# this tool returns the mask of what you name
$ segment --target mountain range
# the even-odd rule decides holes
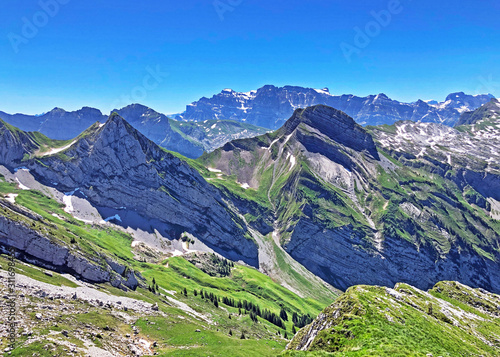
[[[362,125],[371,125],[392,124],[400,120],[405,120],[440,123],[453,127],[462,113],[476,109],[490,100],[493,96],[489,94],[485,95],[468,95],[461,92],[453,93],[447,96],[444,102],[418,100],[412,103],[403,103],[389,98],[383,93],[361,97],[353,95],[331,95],[328,88],[316,89],[293,86],[278,87],[271,85],[266,85],[258,89],[243,93],[227,89],[209,98],[204,97],[186,107],[186,111],[176,118],[184,120],[200,121],[214,119],[228,119],[240,121],[271,129],[279,129],[297,108],[305,108],[313,105],[322,104],[341,110],[351,116],[358,123]]]
[[[28,272],[39,279],[35,267],[52,270],[62,280],[65,273],[116,294],[124,294],[153,303],[152,310],[179,316],[171,304],[202,320],[190,322],[205,339],[207,330],[219,340],[233,335],[232,329],[261,341],[263,335],[279,344],[298,328],[303,327],[289,345],[290,349],[338,351],[351,346],[338,336],[337,326],[349,341],[360,335],[355,325],[338,322],[351,320],[369,327],[380,325],[381,318],[398,325],[397,330],[410,331],[412,323],[435,330],[442,321],[454,326],[456,334],[474,335],[472,345],[493,356],[500,347],[482,342],[489,334],[471,324],[479,317],[496,326],[496,309],[486,316],[483,310],[498,299],[480,289],[500,293],[500,155],[498,151],[500,134],[500,105],[493,99],[474,111],[462,113],[455,128],[439,123],[399,121],[391,125],[361,126],[348,114],[323,104],[295,110],[278,130],[249,138],[232,140],[194,160],[157,145],[167,130],[175,131],[167,118],[145,107],[131,106],[114,112],[105,120],[93,124],[70,140],[54,140],[38,132],[26,132],[0,120],[0,235],[0,249],[5,253],[15,246],[17,258],[32,266]],[[210,310],[219,325],[211,325],[194,313],[208,308],[196,295],[203,290],[202,299],[210,301]],[[146,321],[139,325],[145,340],[155,331]],[[110,321],[107,330],[102,325],[101,338],[113,340],[108,330],[118,323]],[[314,321],[308,313],[317,314],[337,296],[341,296]],[[385,335],[394,343],[401,337],[393,330]],[[158,127],[145,136],[138,127]],[[447,329],[438,330],[443,341],[450,338]],[[479,296],[474,303],[463,299],[473,293]],[[384,314],[373,315],[371,308],[378,310],[391,309]],[[172,341],[177,346],[202,342]],[[424,343],[419,350],[440,345]],[[198,126],[186,125],[187,130],[198,131]],[[98,312],[103,307],[89,299]],[[225,259],[238,263],[235,270]],[[96,336],[94,344],[106,347]],[[251,348],[265,348],[256,342]],[[179,329],[175,336],[187,335]],[[457,321],[458,313],[467,319]],[[218,329],[225,327],[224,338]],[[451,285],[439,281],[457,281]]]
[[[211,151],[228,141],[235,139],[255,136],[266,132],[266,129],[243,123],[228,120],[220,121],[207,121],[199,123],[188,123],[178,122],[141,104],[132,104],[126,107],[111,111],[121,114],[135,128],[157,144],[166,149],[177,152],[189,158],[199,157],[205,151]],[[68,112],[60,108],[55,108],[48,112],[38,116],[33,115],[0,113],[0,118],[12,125],[28,132],[39,132],[55,140],[71,140],[96,122],[104,123],[108,117],[102,114],[100,110],[93,108],[85,107],[76,111]]]
[[[398,282],[406,282],[424,290],[439,280],[457,280],[469,285],[499,291],[497,211],[500,199],[497,117],[487,118],[457,129],[434,123],[399,122],[394,125],[363,128],[343,112],[322,105],[297,110],[278,131],[253,138],[235,140],[189,164],[171,153],[164,151],[115,113],[103,124],[95,124],[71,142],[58,143],[58,148],[42,149],[48,141],[3,124],[4,164],[26,166],[38,182],[65,192],[78,191],[96,208],[131,211],[145,221],[158,223],[163,237],[172,240],[187,232],[225,256],[259,267],[262,262],[263,237],[270,235],[276,244],[307,269],[341,290],[357,284],[393,285]]]
[[[331,95],[326,87],[321,90],[292,86],[276,87],[269,84],[257,90],[246,93],[240,93],[227,89],[209,99],[203,98],[187,106],[185,112],[176,116],[176,120],[140,104],[132,104],[120,109],[111,110],[123,116],[135,128],[162,147],[190,158],[197,158],[205,151],[210,152],[230,141],[235,139],[252,137],[281,127],[297,108],[305,108],[319,103],[344,111],[362,125],[392,124],[401,120],[440,123],[454,127],[463,113],[476,109],[490,100],[492,95],[467,95],[462,92],[450,94],[443,102],[419,100],[413,103],[404,103],[389,99],[386,95],[382,94],[359,97],[352,95]],[[41,115],[9,114],[0,111],[0,118],[23,131],[37,131],[55,140],[68,140],[74,138],[87,128],[96,122],[105,122],[107,118],[99,109],[85,107],[70,113],[58,107]]]

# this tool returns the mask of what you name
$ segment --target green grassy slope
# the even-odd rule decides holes
[[[288,351],[282,356],[301,356],[305,355],[318,356],[328,355],[335,356],[425,356],[431,354],[435,356],[497,356],[500,352],[500,322],[498,310],[499,296],[454,282],[440,282],[427,293],[405,284],[397,284],[394,290],[381,287],[359,286],[352,287],[333,304],[322,312],[326,315],[316,320],[328,325],[316,335],[307,352]],[[299,347],[305,336],[310,336],[309,326],[299,331],[289,347],[293,349]]]
[[[212,277],[181,257],[164,258],[156,264],[139,261],[133,257],[139,253],[131,247],[132,238],[127,234],[118,230],[85,224],[76,220],[64,211],[63,206],[41,192],[16,189],[16,184],[8,183],[2,178],[0,182],[0,194],[14,193],[19,195],[15,199],[17,203],[41,215],[43,220],[35,222],[24,216],[0,209],[0,214],[19,220],[48,235],[52,241],[89,256],[103,253],[143,275],[147,285],[152,285],[153,277],[159,288],[156,294],[142,288],[132,291],[123,291],[104,283],[100,288],[114,295],[125,296],[153,303],[157,302],[161,310],[166,312],[171,318],[154,320],[162,327],[159,331],[139,318],[137,324],[146,335],[156,336],[158,340],[165,341],[158,349],[159,355],[220,355],[221,351],[230,356],[261,355],[273,355],[283,349],[286,342],[282,337],[286,334],[291,337],[293,328],[291,320],[292,314],[316,316],[329,302],[324,299],[320,302],[313,299],[303,299],[276,283],[270,278],[254,269],[237,264],[226,277]],[[227,305],[222,301],[224,297],[239,301],[248,301],[279,316],[282,308],[290,317],[282,329],[258,316],[254,322],[250,317],[250,312]],[[50,284],[74,287],[74,283],[55,273],[50,277],[38,268],[18,263],[18,273]],[[165,296],[173,297],[207,316],[217,324],[209,325],[165,303]],[[77,328],[79,312],[66,314],[61,321],[70,330]],[[13,351],[13,355],[22,355],[31,351],[39,351],[37,344],[20,346],[19,351]],[[200,295],[201,289],[207,294],[213,293],[218,297],[218,308],[210,299],[202,299]],[[202,330],[192,341],[185,332],[197,329]],[[128,327],[121,320],[109,321],[125,331]],[[93,325],[104,323],[101,318],[88,322]],[[0,261],[4,270],[7,262],[3,256]],[[242,333],[246,336],[246,340],[239,340]],[[83,303],[77,310],[86,309]],[[21,338],[21,344],[27,340]],[[183,293],[186,288],[187,296]],[[232,336],[228,335],[231,329]]]

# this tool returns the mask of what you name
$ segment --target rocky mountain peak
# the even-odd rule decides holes
[[[349,116],[342,111],[323,105],[317,105],[304,109],[297,109],[289,120],[284,125],[285,131],[285,135],[289,135],[302,124],[317,130],[334,141],[357,151],[368,151],[373,157],[378,158],[378,154],[372,138],[368,133]]]
[[[86,106],[85,106],[80,109],[76,111],[79,115],[85,115],[98,117],[96,116],[103,116],[102,112],[98,109]]]
[[[376,95],[375,100],[390,100],[390,99],[387,95],[383,93],[378,93],[380,94]]]
[[[42,116],[51,115],[61,115],[67,112],[62,108],[56,107],[54,108]]]
[[[460,100],[461,99],[465,99],[463,98],[467,95],[463,92],[455,92],[450,94],[446,97],[445,101],[451,100],[452,101]]]
[[[128,111],[126,112],[135,111],[133,112],[139,111],[143,111],[152,110],[152,109],[144,105],[138,103],[134,103],[129,105],[128,105],[118,110],[119,109],[115,109],[111,112],[115,112],[118,113],[122,111]]]
[[[115,112],[113,112],[98,132],[98,133],[95,139],[95,145],[102,147],[103,151],[107,147],[112,148],[117,152],[123,152],[134,147],[137,149],[132,152],[138,153],[138,149],[145,153],[157,152],[156,145],[130,125],[125,119]]]

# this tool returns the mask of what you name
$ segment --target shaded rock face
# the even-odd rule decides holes
[[[133,271],[129,271],[125,272],[125,267],[120,264],[113,262],[112,264],[104,265],[83,256],[70,251],[67,247],[52,241],[38,232],[29,228],[21,223],[12,221],[0,215],[0,251],[6,253],[13,246],[16,250],[17,258],[58,272],[71,274],[93,283],[103,283],[108,282],[117,287],[125,286],[131,289],[135,290],[139,283]]]
[[[246,231],[243,222],[237,222],[238,218],[233,216],[221,198],[218,190],[207,183],[198,172],[178,158],[164,151],[133,128],[118,115],[114,113],[104,126],[95,128],[94,132],[84,137],[64,152],[64,157],[53,156],[30,162],[28,167],[37,179],[49,185],[58,184],[58,189],[70,191],[78,189],[96,206],[135,211],[146,220],[155,219],[164,223],[171,228],[161,233],[173,239],[179,238],[182,232],[186,231],[194,235],[215,250],[231,259],[242,260],[252,265],[257,265],[257,246],[244,236]]]
[[[24,155],[37,148],[37,147],[25,133],[19,131],[15,132],[11,131],[0,119],[0,163],[7,166],[11,166],[21,161]]]
[[[408,283],[422,289],[429,289],[439,280],[455,280],[473,287],[481,287],[494,292],[500,292],[500,272],[498,264],[480,257],[475,253],[471,254],[468,247],[459,241],[452,249],[446,257],[440,257],[432,247],[422,246],[417,250],[416,246],[404,240],[385,237],[382,251],[376,251],[371,244],[363,240],[349,227],[342,227],[334,230],[326,229],[307,219],[301,219],[295,228],[289,241],[285,246],[287,252],[311,271],[333,285],[344,290],[354,285],[361,284],[392,286],[398,282]]]
[[[367,151],[373,158],[378,159],[378,153],[374,142],[371,136],[350,117],[346,114],[338,110],[322,105],[318,105],[302,110],[297,110],[291,118],[284,125],[285,131],[285,135],[289,135],[302,123],[316,129],[337,143],[358,151]],[[326,152],[318,147],[315,149],[310,148],[312,152]]]
[[[187,106],[185,111],[180,117],[186,120],[200,121],[214,119],[228,119],[242,121],[272,129],[276,129],[282,126],[293,113],[295,109],[321,104],[339,109],[351,116],[359,123],[363,125],[369,125],[392,124],[400,120],[408,120],[441,123],[453,126],[459,118],[461,113],[468,110],[474,110],[491,99],[492,95],[479,95],[475,96],[458,93],[451,94],[441,103],[431,101],[427,102],[420,100],[413,103],[402,103],[391,99],[382,93],[365,97],[360,97],[352,95],[331,95],[327,88],[321,90],[292,86],[276,87],[272,85],[266,85],[255,91],[241,93],[226,89],[210,98],[205,97]]]

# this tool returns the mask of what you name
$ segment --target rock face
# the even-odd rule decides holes
[[[142,135],[117,114],[113,114],[104,125],[96,126],[69,148],[60,153],[30,161],[27,165],[33,175],[40,181],[49,185],[58,184],[57,188],[66,192],[78,189],[96,206],[134,211],[141,216],[143,220],[156,220],[164,224],[162,235],[177,240],[184,231],[189,232],[217,251],[234,260],[241,259],[252,265],[257,265],[257,247],[253,241],[245,237],[246,230],[243,222],[233,215],[221,198],[218,190],[207,183],[198,173],[185,162],[165,151]],[[138,222],[123,222],[132,225]]]
[[[110,260],[108,265],[103,265],[98,262],[98,257],[94,257],[96,261],[70,250],[69,248],[57,242],[53,242],[50,238],[29,227],[20,221],[11,220],[4,216],[0,216],[0,249],[3,253],[7,253],[10,247],[14,247],[18,258],[43,267],[63,273],[68,273],[93,283],[103,283],[108,282],[116,287],[125,286],[131,289],[135,290],[139,283],[133,271],[130,270],[125,273],[125,267]]]
[[[280,128],[296,108],[304,108],[318,104],[323,104],[343,111],[355,119],[359,124],[366,125],[392,124],[399,120],[406,120],[441,123],[453,126],[464,111],[474,110],[491,99],[492,95],[467,95],[461,92],[450,94],[443,103],[420,100],[414,103],[403,103],[390,99],[384,94],[372,95],[365,97],[359,97],[352,95],[331,95],[326,87],[322,90],[292,86],[276,87],[269,84],[257,90],[245,93],[236,92],[230,89],[226,89],[211,98],[203,98],[187,106],[185,111],[180,117],[185,120],[200,121],[214,119],[228,119],[241,121],[272,129]]]
[[[493,291],[500,291],[500,272],[496,263],[482,258],[475,252],[470,249],[464,241],[458,240],[446,256],[439,256],[434,247],[430,244],[423,245],[418,248],[410,242],[388,236],[384,240],[384,249],[380,251],[374,249],[372,244],[365,241],[350,227],[342,227],[331,230],[326,230],[305,217],[296,226],[285,248],[297,260],[317,275],[344,291],[351,286],[362,284],[392,286],[399,281],[403,281],[421,289],[429,289],[439,280],[456,280],[475,288],[481,287]],[[497,261],[500,255],[496,256]]]
[[[374,158],[378,158],[378,155],[375,144],[371,136],[350,117],[346,114],[338,110],[322,105],[318,105],[302,110],[296,110],[290,119],[284,125],[285,131],[285,135],[290,135],[301,123],[316,129],[320,132],[336,142],[349,148],[359,151],[365,151],[371,154]]]
[[[27,155],[38,147],[29,135],[15,128],[0,120],[0,163],[5,165],[10,166],[21,161],[26,153]]]

